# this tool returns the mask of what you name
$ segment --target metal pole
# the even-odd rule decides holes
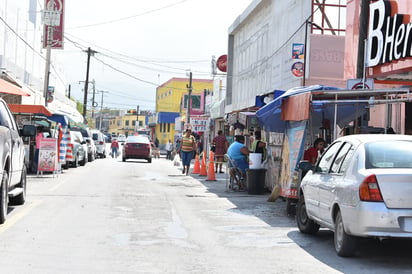
[[[99,121],[99,129],[101,132],[102,127],[102,123],[103,109],[103,101],[104,91],[101,91],[102,95],[101,96],[100,114]]]
[[[43,89],[45,101],[45,106],[49,105],[48,104],[48,89],[49,83],[51,55],[51,45],[53,40],[53,36],[54,26],[48,25],[47,26],[47,31],[48,29],[47,37],[47,41],[46,62],[44,80],[44,89]],[[52,10],[54,10],[54,0],[50,0],[50,5]]]
[[[87,60],[86,77],[84,90],[84,94],[83,111],[83,116],[86,122],[87,103],[87,95],[88,91],[89,75],[90,60],[91,52],[91,48],[89,47],[87,51],[88,56]]]
[[[188,104],[187,119],[187,123],[190,124],[190,119],[191,103],[192,86],[192,72],[190,72],[189,75],[189,85],[187,85],[188,91],[189,92],[188,99]]]
[[[306,82],[306,71],[307,49],[307,34],[308,36],[307,30],[308,24],[308,20],[306,20],[305,23],[305,33],[304,44],[304,62],[303,77],[302,86],[305,86]]]

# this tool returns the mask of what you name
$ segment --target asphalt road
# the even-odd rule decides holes
[[[227,192],[225,186],[225,174],[217,174],[217,181],[206,181],[206,177],[182,175],[180,168],[164,158],[154,159],[151,164],[141,160],[122,162],[120,157],[116,159],[109,158],[97,160],[77,169],[70,169],[59,175],[29,176],[27,204],[11,209],[6,223],[0,226],[0,273],[7,273],[412,273],[411,241],[395,241],[381,242],[369,240],[364,240],[356,258],[340,258],[335,254],[333,246],[333,233],[323,229],[315,236],[302,235],[296,227],[294,218],[286,215],[285,204],[282,200],[267,202],[269,193],[262,195],[250,195],[246,192]]]

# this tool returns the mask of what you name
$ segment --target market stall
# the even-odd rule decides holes
[[[291,89],[257,111],[256,116],[265,131],[270,133],[277,145],[276,157],[272,157],[272,161],[278,161],[273,165],[279,167],[271,172],[276,172],[272,195],[276,189],[277,194],[287,200],[287,213],[293,213],[293,204],[297,201],[300,176],[297,166],[303,155],[304,150],[318,137],[322,137],[329,143],[333,141],[341,130],[349,123],[364,115],[372,104],[386,104],[410,100],[408,89],[385,90],[342,90],[334,87],[315,86]],[[281,148],[279,151],[279,143],[281,139]],[[270,155],[274,156],[273,151]]]

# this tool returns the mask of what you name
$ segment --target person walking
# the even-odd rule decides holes
[[[180,149],[182,158],[183,166],[182,173],[188,175],[191,161],[193,156],[194,152],[196,152],[196,141],[190,129],[187,129],[184,134],[181,141],[181,145]]]
[[[218,130],[218,135],[213,138],[212,142],[212,146],[214,146],[215,160],[215,173],[217,173],[219,167],[219,173],[223,173],[222,168],[224,157],[226,153],[229,146],[229,144],[226,138],[223,134],[223,130]]]
[[[171,152],[172,154],[173,146],[173,145],[170,139],[169,138],[168,142],[167,142],[165,147],[167,155],[166,153],[166,159],[170,160],[174,160],[172,158]]]
[[[117,158],[118,154],[119,144],[116,138],[112,140],[111,147],[111,152],[112,158]]]

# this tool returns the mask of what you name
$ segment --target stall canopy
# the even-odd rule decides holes
[[[49,120],[59,123],[64,127],[68,125],[69,123],[69,118],[64,115],[58,114],[54,114],[50,117],[48,117]]]
[[[330,120],[334,122],[334,125],[344,126],[349,122],[364,114],[369,106],[374,104],[391,103],[399,101],[410,101],[409,89],[393,89],[371,90],[344,90],[333,87],[316,85],[307,87],[290,89],[280,96],[268,104],[257,111],[256,116],[259,122],[267,131],[278,132],[284,132],[287,121],[301,121],[310,119],[317,120],[322,120],[326,117]],[[389,94],[396,94],[397,99],[393,99]],[[399,96],[399,94],[407,94],[403,95]]]
[[[10,107],[11,112],[19,114],[31,114],[48,116],[52,116],[52,114],[45,106],[41,105],[29,105],[13,104],[9,104],[9,109]]]
[[[0,93],[4,93],[16,95],[25,96],[29,96],[31,95],[18,86],[15,85],[3,79],[0,79]]]

